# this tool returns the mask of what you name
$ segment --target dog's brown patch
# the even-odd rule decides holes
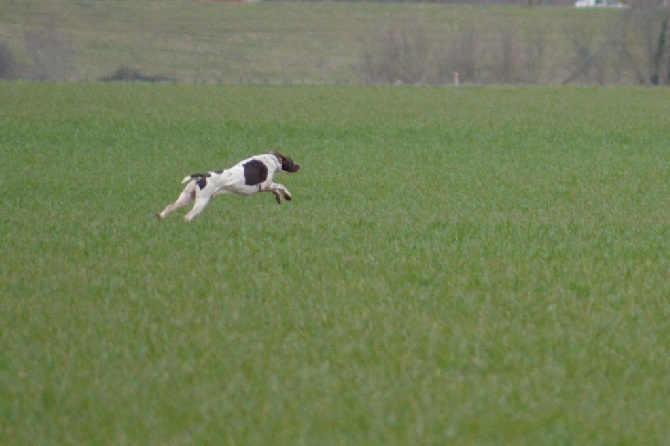
[[[266,165],[262,161],[254,159],[248,162],[243,165],[245,182],[246,185],[255,185],[263,183],[267,179],[268,175],[268,169]]]

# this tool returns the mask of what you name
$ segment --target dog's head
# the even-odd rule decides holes
[[[294,173],[300,169],[300,165],[296,163],[289,157],[283,155],[277,151],[273,152],[273,154],[278,160],[281,164],[281,170],[285,172]]]

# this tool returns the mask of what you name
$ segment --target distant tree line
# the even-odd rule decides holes
[[[670,8],[659,8],[656,0],[637,0],[630,8],[612,16],[612,21],[604,32],[580,24],[562,30],[568,48],[561,48],[561,73],[557,76],[556,49],[549,47],[546,31],[541,26],[490,30],[487,38],[483,38],[475,23],[465,23],[445,36],[430,35],[420,22],[391,25],[380,34],[368,36],[363,42],[359,63],[359,79],[368,84],[405,84],[438,85],[459,83],[480,84],[543,84],[550,83],[670,85],[670,38],[669,34]],[[27,79],[41,81],[65,81],[73,78],[75,55],[72,43],[54,26],[25,32],[23,59],[19,60],[7,44],[0,42],[0,79]],[[147,75],[134,68],[122,67],[98,80],[107,81],[176,82],[175,78],[162,75]]]
[[[63,35],[60,31],[51,25],[42,29],[28,32],[24,36],[25,49],[29,62],[26,67],[19,62],[7,44],[0,43],[0,79],[24,79],[38,81],[65,81],[69,79],[73,71],[73,65],[75,52],[71,43]],[[143,82],[178,82],[174,77],[163,75],[146,75],[138,69],[121,66],[116,71],[98,80],[102,81]]]
[[[353,2],[369,2],[371,1],[377,3],[421,3],[444,4],[459,4],[482,5],[516,5],[537,6],[541,5],[550,6],[566,6],[574,4],[574,0],[418,0],[420,1],[414,0],[306,0],[308,1],[330,1]],[[272,0],[264,0],[268,2]]]
[[[474,24],[465,24],[447,40],[430,37],[419,23],[390,27],[381,35],[372,37],[365,43],[360,65],[366,82],[376,84],[447,84],[459,82],[474,84],[542,84],[556,77],[553,73],[547,77],[546,71],[556,69],[552,58],[556,54],[548,50],[546,31],[540,27],[519,30],[511,27],[499,31],[485,46]],[[566,64],[568,68],[566,74],[559,81],[564,84],[609,84],[632,83],[643,85],[670,85],[669,8],[659,9],[650,3],[640,3],[614,17],[603,38],[600,31],[579,24],[563,29],[568,44]]]
[[[24,67],[18,60],[7,44],[0,43],[0,78],[9,79],[24,78],[41,81],[46,80],[66,80],[71,73],[74,56],[72,47],[62,33],[51,24],[42,29],[25,32],[24,38],[25,53],[30,61],[30,67]]]

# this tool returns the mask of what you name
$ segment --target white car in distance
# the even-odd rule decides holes
[[[627,8],[629,6],[614,0],[577,0],[574,6],[578,8]]]

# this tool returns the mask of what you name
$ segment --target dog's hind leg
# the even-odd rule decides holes
[[[178,198],[175,202],[169,205],[162,211],[156,214],[157,219],[163,219],[170,213],[178,209],[187,205],[193,201],[195,197],[195,183],[193,182],[187,185]]]
[[[192,209],[188,212],[184,218],[188,222],[189,222],[204,210],[209,201],[212,196],[200,196],[195,199],[195,203]]]

